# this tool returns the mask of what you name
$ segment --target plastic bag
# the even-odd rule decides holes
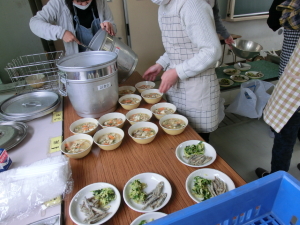
[[[271,83],[259,80],[252,80],[241,84],[240,91],[236,97],[233,101],[225,110],[225,112],[234,113],[243,116],[251,118],[260,118],[262,115],[263,110],[270,96],[266,91],[275,85]]]
[[[71,174],[71,169],[68,158],[62,155],[59,156],[51,157],[36,162],[27,166],[20,167],[0,173],[0,225],[5,224],[9,221],[16,219],[20,220],[29,216],[31,212],[44,203],[58,196],[67,194],[71,192],[73,187],[73,182]]]

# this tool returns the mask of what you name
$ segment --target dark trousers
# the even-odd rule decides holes
[[[297,110],[282,129],[279,133],[275,132],[274,131],[275,136],[272,151],[271,169],[271,173],[281,170],[288,172],[289,169],[294,146],[296,142],[297,136],[298,138],[298,133],[300,126],[300,106]]]
[[[210,133],[198,133],[204,140],[205,142],[209,143],[209,141]]]

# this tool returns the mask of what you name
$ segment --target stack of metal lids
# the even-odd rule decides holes
[[[0,122],[0,146],[6,150],[8,150],[12,148],[18,144],[26,137],[27,133],[28,126],[25,123],[12,121],[2,121],[4,122]]]
[[[49,91],[32,91],[34,92],[29,92],[16,95],[9,98],[4,101],[0,104],[0,119],[8,121],[15,121],[24,122],[32,120],[46,115],[56,110],[60,104],[61,100],[60,95],[55,92]]]

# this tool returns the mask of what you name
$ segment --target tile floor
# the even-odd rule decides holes
[[[261,167],[270,170],[271,152],[273,144],[273,139],[269,135],[269,126],[261,119],[250,119],[248,118],[235,123],[224,125],[211,133],[210,143],[216,150],[219,155],[247,182],[250,182],[258,179],[254,171],[257,167]],[[299,180],[300,180],[300,172],[297,167],[297,164],[300,163],[300,143],[298,139],[295,146],[289,173]]]

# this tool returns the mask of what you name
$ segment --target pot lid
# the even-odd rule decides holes
[[[58,108],[60,104],[62,99],[60,97],[58,101],[54,106],[53,106],[41,112],[33,114],[27,114],[26,116],[22,115],[12,115],[14,116],[4,114],[0,112],[0,120],[7,121],[25,122],[27,122],[37,118],[39,118],[53,112]]]
[[[12,148],[18,144],[25,138],[27,134],[27,130],[28,126],[24,123],[20,122],[7,121],[9,122],[0,122],[0,147],[5,149],[8,150]]]
[[[57,61],[57,66],[61,71],[66,72],[83,72],[100,69],[102,68],[106,68],[108,65],[115,64],[117,60],[117,54],[113,52],[103,51],[90,51],[86,52],[82,52],[70,55],[63,57]]]
[[[30,92],[17,95],[9,98],[3,102],[1,103],[0,112],[1,112],[6,115],[15,116],[27,116],[31,114],[36,114],[46,110],[52,107],[58,102],[60,97],[57,93],[49,91],[36,91],[34,92]]]

